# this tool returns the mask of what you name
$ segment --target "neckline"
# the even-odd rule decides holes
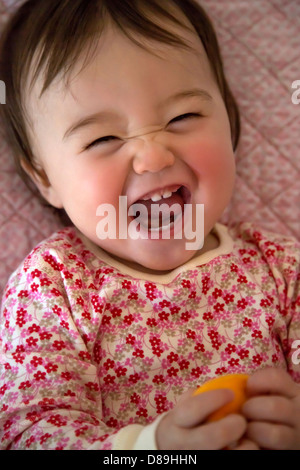
[[[233,245],[233,241],[226,226],[218,222],[213,228],[213,232],[219,240],[219,246],[195,257],[178,267],[165,274],[152,274],[143,272],[128,266],[115,259],[100,247],[96,245],[80,233],[80,236],[85,246],[94,254],[96,258],[92,263],[94,266],[99,265],[99,261],[104,262],[113,268],[117,269],[122,274],[131,276],[131,277],[165,284],[170,282],[183,272],[193,269],[198,266],[206,264],[218,256],[228,254],[232,251]]]

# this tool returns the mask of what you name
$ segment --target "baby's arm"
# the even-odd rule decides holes
[[[286,241],[278,239],[274,245],[278,250],[278,258],[271,259],[271,266],[275,278],[278,278],[278,294],[279,326],[273,334],[279,335],[287,365],[287,372],[281,369],[271,368],[258,371],[249,378],[247,385],[250,398],[243,407],[244,416],[249,420],[247,435],[256,442],[259,447],[269,449],[300,449],[300,375],[299,352],[298,352],[300,336],[300,248],[299,243],[288,239]],[[282,326],[285,322],[287,326]]]
[[[77,306],[69,304],[67,293],[67,283],[60,264],[52,258],[45,263],[42,256],[36,253],[34,263],[28,258],[20,269],[12,276],[4,295],[0,320],[0,449],[112,449],[116,442],[120,447],[133,444],[142,427],[137,425],[128,426],[119,438],[114,426],[103,422],[102,412],[103,408],[98,372],[88,337],[84,337],[75,320],[71,310]]]
[[[101,422],[101,397],[95,368],[86,347],[73,322],[72,317],[62,299],[60,286],[48,278],[55,293],[51,302],[43,304],[43,310],[38,302],[29,302],[31,286],[40,282],[27,274],[19,279],[21,288],[16,290],[11,282],[7,297],[4,301],[1,319],[1,346],[0,387],[1,391],[0,414],[0,441],[2,449],[56,449],[87,448],[98,441],[99,448],[112,431]],[[52,319],[47,323],[47,316]]]

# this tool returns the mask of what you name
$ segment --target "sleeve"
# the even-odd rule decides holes
[[[23,264],[11,277],[5,290],[1,309],[0,328],[0,449],[62,450],[67,449],[79,450],[96,449],[133,449],[137,446],[150,445],[155,450],[155,425],[144,426],[132,424],[118,431],[106,425],[102,419],[102,403],[97,368],[86,345],[85,339],[77,326],[63,281],[63,266],[53,261],[51,268],[41,255],[35,254],[25,260]]]
[[[279,335],[287,366],[288,371],[296,383],[300,383],[300,243],[295,239],[287,237],[275,235],[270,235],[263,237],[258,233],[254,232],[254,236],[260,245],[265,259],[266,259],[270,269],[269,275],[271,275],[275,281],[277,292],[276,296],[278,300],[274,306],[277,312],[279,320],[278,325],[278,329],[276,333]],[[273,297],[275,292],[270,292],[270,299]]]
[[[285,280],[284,287],[284,293],[283,297],[285,301],[284,307],[280,309],[280,314],[286,317],[287,327],[287,337],[283,344],[285,351],[288,369],[295,382],[300,383],[300,244],[298,243],[291,247],[285,259],[286,263],[284,269],[284,276]]]

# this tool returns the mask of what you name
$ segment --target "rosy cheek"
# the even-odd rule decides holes
[[[191,144],[188,151],[189,157],[189,164],[195,171],[201,175],[215,175],[215,176],[234,172],[235,171],[234,156],[231,146],[225,145],[218,143],[208,143],[203,142],[199,143]]]
[[[79,198],[81,197],[90,203],[94,208],[101,204],[111,204],[116,206],[118,202],[118,198],[121,193],[124,179],[124,174],[116,169],[116,165],[113,165],[95,160],[93,163],[77,169],[77,173],[79,176],[76,181],[80,180],[80,193],[74,186],[73,190],[77,193]]]

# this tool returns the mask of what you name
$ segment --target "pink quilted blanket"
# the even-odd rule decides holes
[[[236,186],[231,203],[221,221],[231,224],[241,220],[250,220],[269,230],[292,235],[300,239],[300,153],[299,146],[300,124],[300,105],[292,101],[293,92],[292,83],[300,78],[300,0],[253,0],[249,3],[242,0],[201,0],[212,18],[218,33],[228,78],[240,106],[242,118],[242,137],[236,157],[237,163],[237,175]],[[33,247],[37,243],[57,229],[60,225],[51,212],[43,207],[35,200],[15,173],[10,152],[1,138],[0,141],[0,295],[10,273]],[[5,22],[11,10],[23,0],[0,0],[0,26]]]

